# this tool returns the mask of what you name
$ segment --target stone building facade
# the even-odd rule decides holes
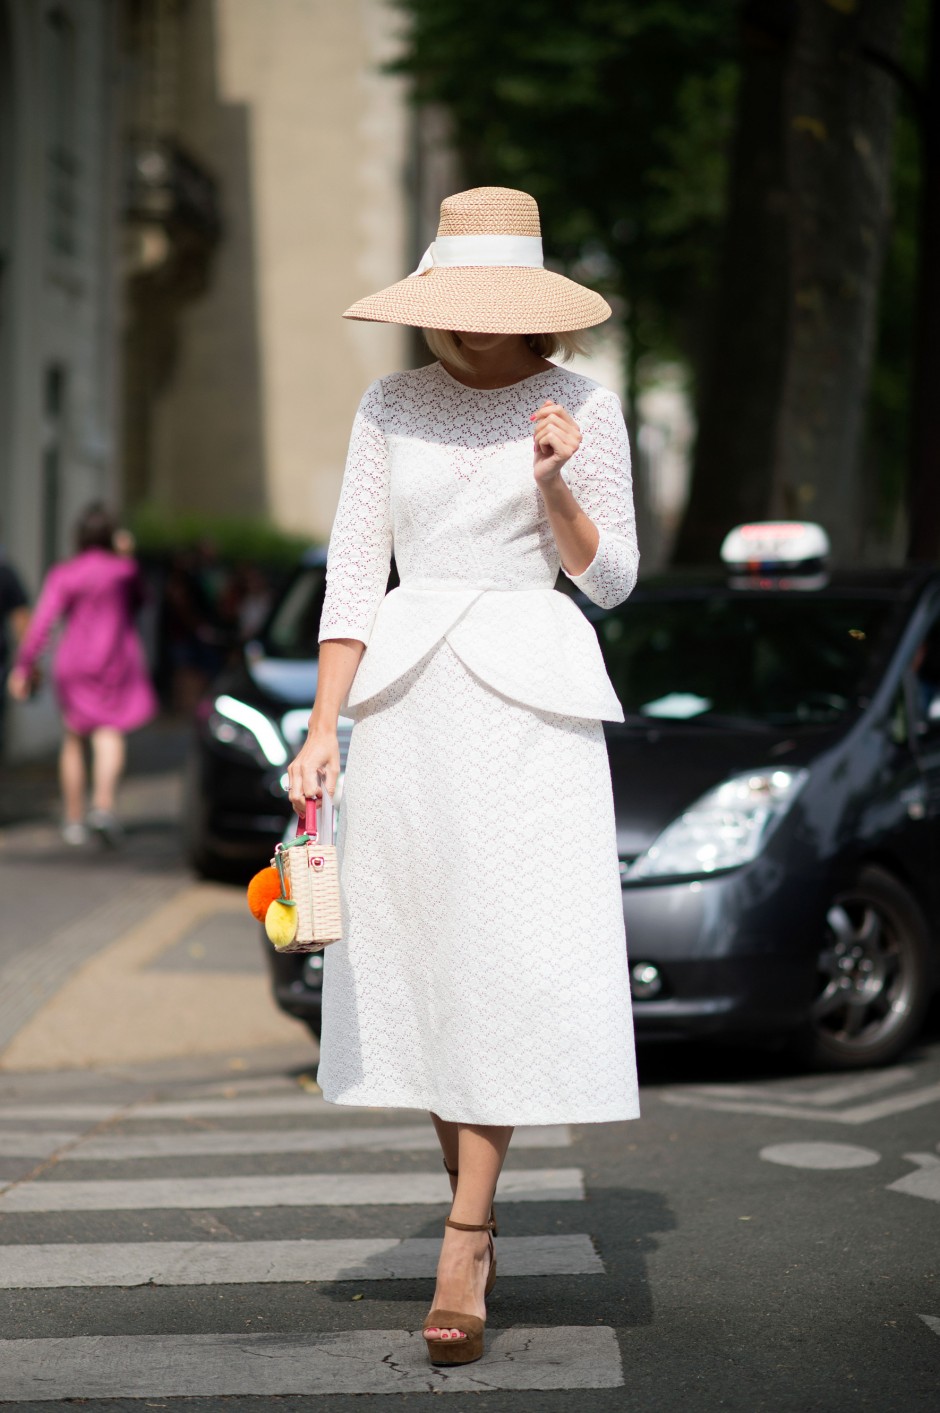
[[[79,509],[93,497],[114,498],[120,484],[114,455],[118,392],[114,334],[118,307],[116,93],[113,43],[115,15],[112,0],[0,0],[0,544],[34,593],[47,566],[68,551],[70,528]],[[47,742],[55,728],[50,703],[10,714],[10,749],[23,752]]]
[[[137,37],[151,63],[148,81],[138,68],[136,131],[171,141],[217,183],[221,236],[202,273],[189,271],[199,288],[180,301],[167,328],[167,306],[174,298],[156,262],[137,278],[129,305],[128,370],[138,370],[127,393],[128,471],[136,499],[161,507],[264,516],[283,527],[324,540],[328,536],[338,494],[351,418],[367,382],[407,361],[407,336],[399,328],[349,324],[340,312],[364,292],[400,277],[411,255],[408,118],[401,82],[380,71],[394,52],[396,13],[382,0],[276,0],[199,0],[176,6],[154,0],[155,32]],[[140,372],[158,344],[158,366]],[[144,426],[144,445],[132,445]]]
[[[379,0],[0,0],[0,542],[34,594],[49,563],[69,552],[71,527],[80,508],[99,496],[122,508],[260,516],[311,539],[327,539],[336,507],[351,417],[368,381],[411,360],[414,345],[400,328],[343,322],[345,305],[409,269],[420,241],[415,140],[401,81],[381,71],[395,50],[398,13]],[[11,713],[8,750],[17,756],[52,744],[57,729],[50,701]]]

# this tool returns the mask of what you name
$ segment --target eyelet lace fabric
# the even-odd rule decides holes
[[[445,1119],[482,1124],[531,1124],[629,1119],[639,1115],[627,958],[611,779],[601,719],[623,719],[593,628],[571,597],[554,589],[560,559],[532,469],[531,413],[549,396],[576,417],[584,441],[563,472],[578,502],[598,527],[600,539],[592,564],[572,579],[596,602],[610,608],[627,597],[636,579],[637,557],[627,438],[617,397],[588,380],[556,367],[504,390],[466,389],[436,365],[380,380],[367,390],[357,415],[331,540],[320,638],[353,637],[367,644],[344,710],[354,717],[338,832],[344,941],[326,950],[319,1083],[332,1103],[428,1108]],[[402,585],[384,594],[393,545]]]
[[[404,672],[444,637],[483,680],[525,704],[602,719],[623,720],[622,710],[606,674],[594,630],[572,599],[553,590],[560,569],[596,604],[609,609],[627,598],[636,581],[638,563],[629,444],[618,398],[590,380],[557,366],[504,389],[481,390],[464,387],[435,365],[381,379],[368,388],[357,413],[329,548],[326,595],[318,637],[351,637],[367,645],[345,707],[350,715]],[[532,467],[532,413],[548,397],[565,407],[580,425],[583,443],[561,472],[583,510],[596,524],[600,539],[592,562],[578,575],[564,570]],[[401,586],[384,595],[393,546]]]
[[[337,838],[344,940],[325,950],[319,1082],[326,1100],[342,1104],[426,1109],[452,1121],[485,1124],[588,1123],[636,1118],[639,1110],[627,958],[610,773],[602,723],[533,710],[500,695],[469,672],[445,640],[371,703],[357,721],[351,736]]]

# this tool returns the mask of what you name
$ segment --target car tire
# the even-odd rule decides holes
[[[921,1029],[930,1000],[931,934],[917,900],[897,878],[879,866],[866,865],[835,895],[826,913],[826,936],[818,957],[818,985],[809,1020],[795,1038],[794,1047],[801,1061],[816,1069],[850,1070],[891,1064],[912,1042]]]

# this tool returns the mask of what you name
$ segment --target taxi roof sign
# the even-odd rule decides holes
[[[801,565],[817,565],[829,556],[830,544],[827,534],[821,526],[812,522],[780,521],[746,523],[735,527],[726,535],[720,550],[721,560],[729,567],[749,570],[753,572],[785,567],[791,569]]]

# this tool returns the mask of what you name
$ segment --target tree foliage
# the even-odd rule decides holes
[[[547,251],[571,273],[588,279],[625,303],[638,349],[672,356],[688,352],[711,279],[715,242],[722,218],[727,142],[735,93],[734,0],[713,0],[707,5],[670,0],[576,0],[518,0],[511,6],[500,0],[394,0],[411,20],[407,54],[397,67],[412,77],[416,99],[447,106],[468,185],[497,184],[524,187],[540,201]]]
[[[918,268],[918,209],[921,193],[922,136],[919,130],[916,89],[921,80],[927,46],[928,13],[931,0],[909,0],[901,60],[903,71],[913,81],[914,89],[904,88],[899,104],[892,189],[893,220],[880,293],[878,339],[868,404],[865,449],[869,533],[876,544],[890,542],[899,506],[903,503],[908,470],[908,440],[913,347],[912,332]]]
[[[416,100],[446,107],[467,183],[519,185],[537,196],[548,250],[570,274],[593,283],[615,299],[628,327],[628,417],[636,433],[634,399],[645,370],[662,358],[682,358],[695,391],[715,359],[715,324],[737,314],[716,304],[720,250],[729,212],[729,162],[742,79],[741,19],[754,15],[761,28],[784,44],[803,0],[535,0],[391,0],[408,20],[408,40],[399,68],[412,79]],[[868,396],[863,457],[867,535],[854,535],[876,552],[886,544],[907,479],[912,327],[915,301],[921,149],[905,74],[916,82],[922,72],[930,0],[896,0],[907,19],[901,63],[893,78],[901,93],[894,173],[891,232],[879,303],[877,351]],[[846,16],[847,30],[865,35],[867,1],[828,2],[833,15]]]

